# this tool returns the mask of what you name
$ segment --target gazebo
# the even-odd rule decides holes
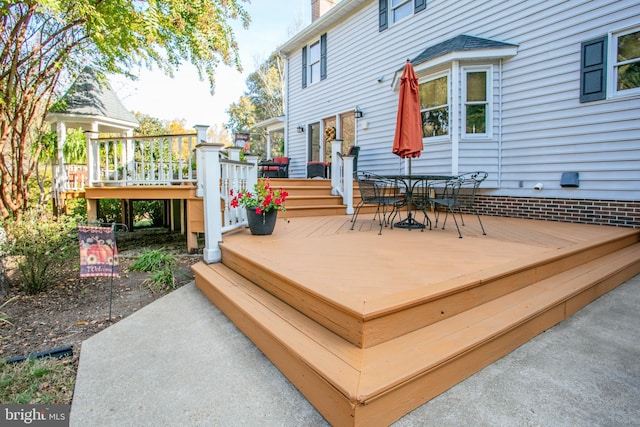
[[[72,189],[69,185],[69,171],[75,176],[77,168],[82,168],[82,172],[86,174],[86,165],[74,167],[65,164],[63,153],[63,146],[66,139],[67,129],[81,129],[94,136],[101,134],[132,136],[134,129],[139,126],[139,122],[133,114],[126,109],[107,81],[99,78],[97,73],[92,67],[85,67],[57,105],[55,111],[51,110],[47,115],[47,119],[53,131],[57,132],[57,149],[56,164],[54,168],[53,185],[54,202],[57,209],[63,207],[64,203],[62,193],[69,190],[80,190],[75,179]]]

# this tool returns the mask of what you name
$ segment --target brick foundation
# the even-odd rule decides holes
[[[510,217],[553,221],[629,227],[635,228],[640,227],[640,201],[627,201],[580,199],[538,198],[476,195],[476,208],[481,215]]]

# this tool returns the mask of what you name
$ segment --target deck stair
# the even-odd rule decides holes
[[[341,196],[331,195],[331,180],[325,179],[279,179],[271,178],[271,185],[274,187],[281,187],[289,193],[289,197],[286,203],[287,210],[285,215],[289,218],[314,216],[341,215],[345,214],[346,207],[343,203]],[[359,193],[357,187],[357,182],[354,182],[354,208],[360,200]],[[363,212],[373,212],[369,206]]]
[[[305,396],[333,426],[382,426],[387,425],[528,341],[533,337],[570,316],[587,304],[640,272],[640,230],[627,229],[610,236],[583,242],[516,262],[448,279],[430,286],[428,292],[411,290],[377,301],[373,298],[359,309],[339,298],[332,298],[303,283],[297,274],[303,267],[288,272],[237,246],[232,239],[222,244],[222,264],[201,264],[194,266],[197,285],[263,352]]]

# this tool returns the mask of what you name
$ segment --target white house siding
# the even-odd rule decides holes
[[[306,134],[297,134],[295,128],[359,106],[365,114],[359,125],[357,143],[361,147],[358,168],[383,173],[399,172],[406,162],[391,154],[396,118],[398,92],[391,87],[393,77],[408,58],[414,58],[427,47],[463,34],[517,44],[518,52],[513,58],[480,62],[493,65],[493,135],[491,140],[459,140],[457,153],[452,153],[452,142],[426,139],[422,156],[412,162],[412,172],[445,173],[485,170],[491,174],[484,188],[492,195],[627,200],[640,200],[640,95],[583,103],[579,103],[581,43],[617,30],[640,24],[640,1],[581,0],[473,1],[428,0],[426,10],[383,31],[378,32],[378,0],[367,2],[333,26],[316,34],[327,33],[328,79],[301,89],[301,45],[286,44],[283,52],[288,56],[288,153],[293,159],[291,176],[306,176]],[[580,189],[560,188],[560,175],[567,170],[580,172]],[[543,192],[536,192],[532,187],[540,181],[544,184]],[[367,129],[360,128],[364,120],[369,124]],[[341,4],[359,1],[342,0]]]

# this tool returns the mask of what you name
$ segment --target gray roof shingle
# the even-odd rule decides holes
[[[467,51],[485,49],[490,49],[511,47],[518,46],[515,44],[508,43],[466,35],[460,35],[427,48],[421,53],[414,58],[411,62],[414,65],[418,65],[438,57],[457,51]]]
[[[136,124],[140,123],[133,114],[126,109],[111,87],[108,82],[99,80],[95,70],[90,67],[85,67],[76,80],[62,98],[64,109],[54,111],[57,113],[62,113],[79,115],[100,116],[130,122]]]

